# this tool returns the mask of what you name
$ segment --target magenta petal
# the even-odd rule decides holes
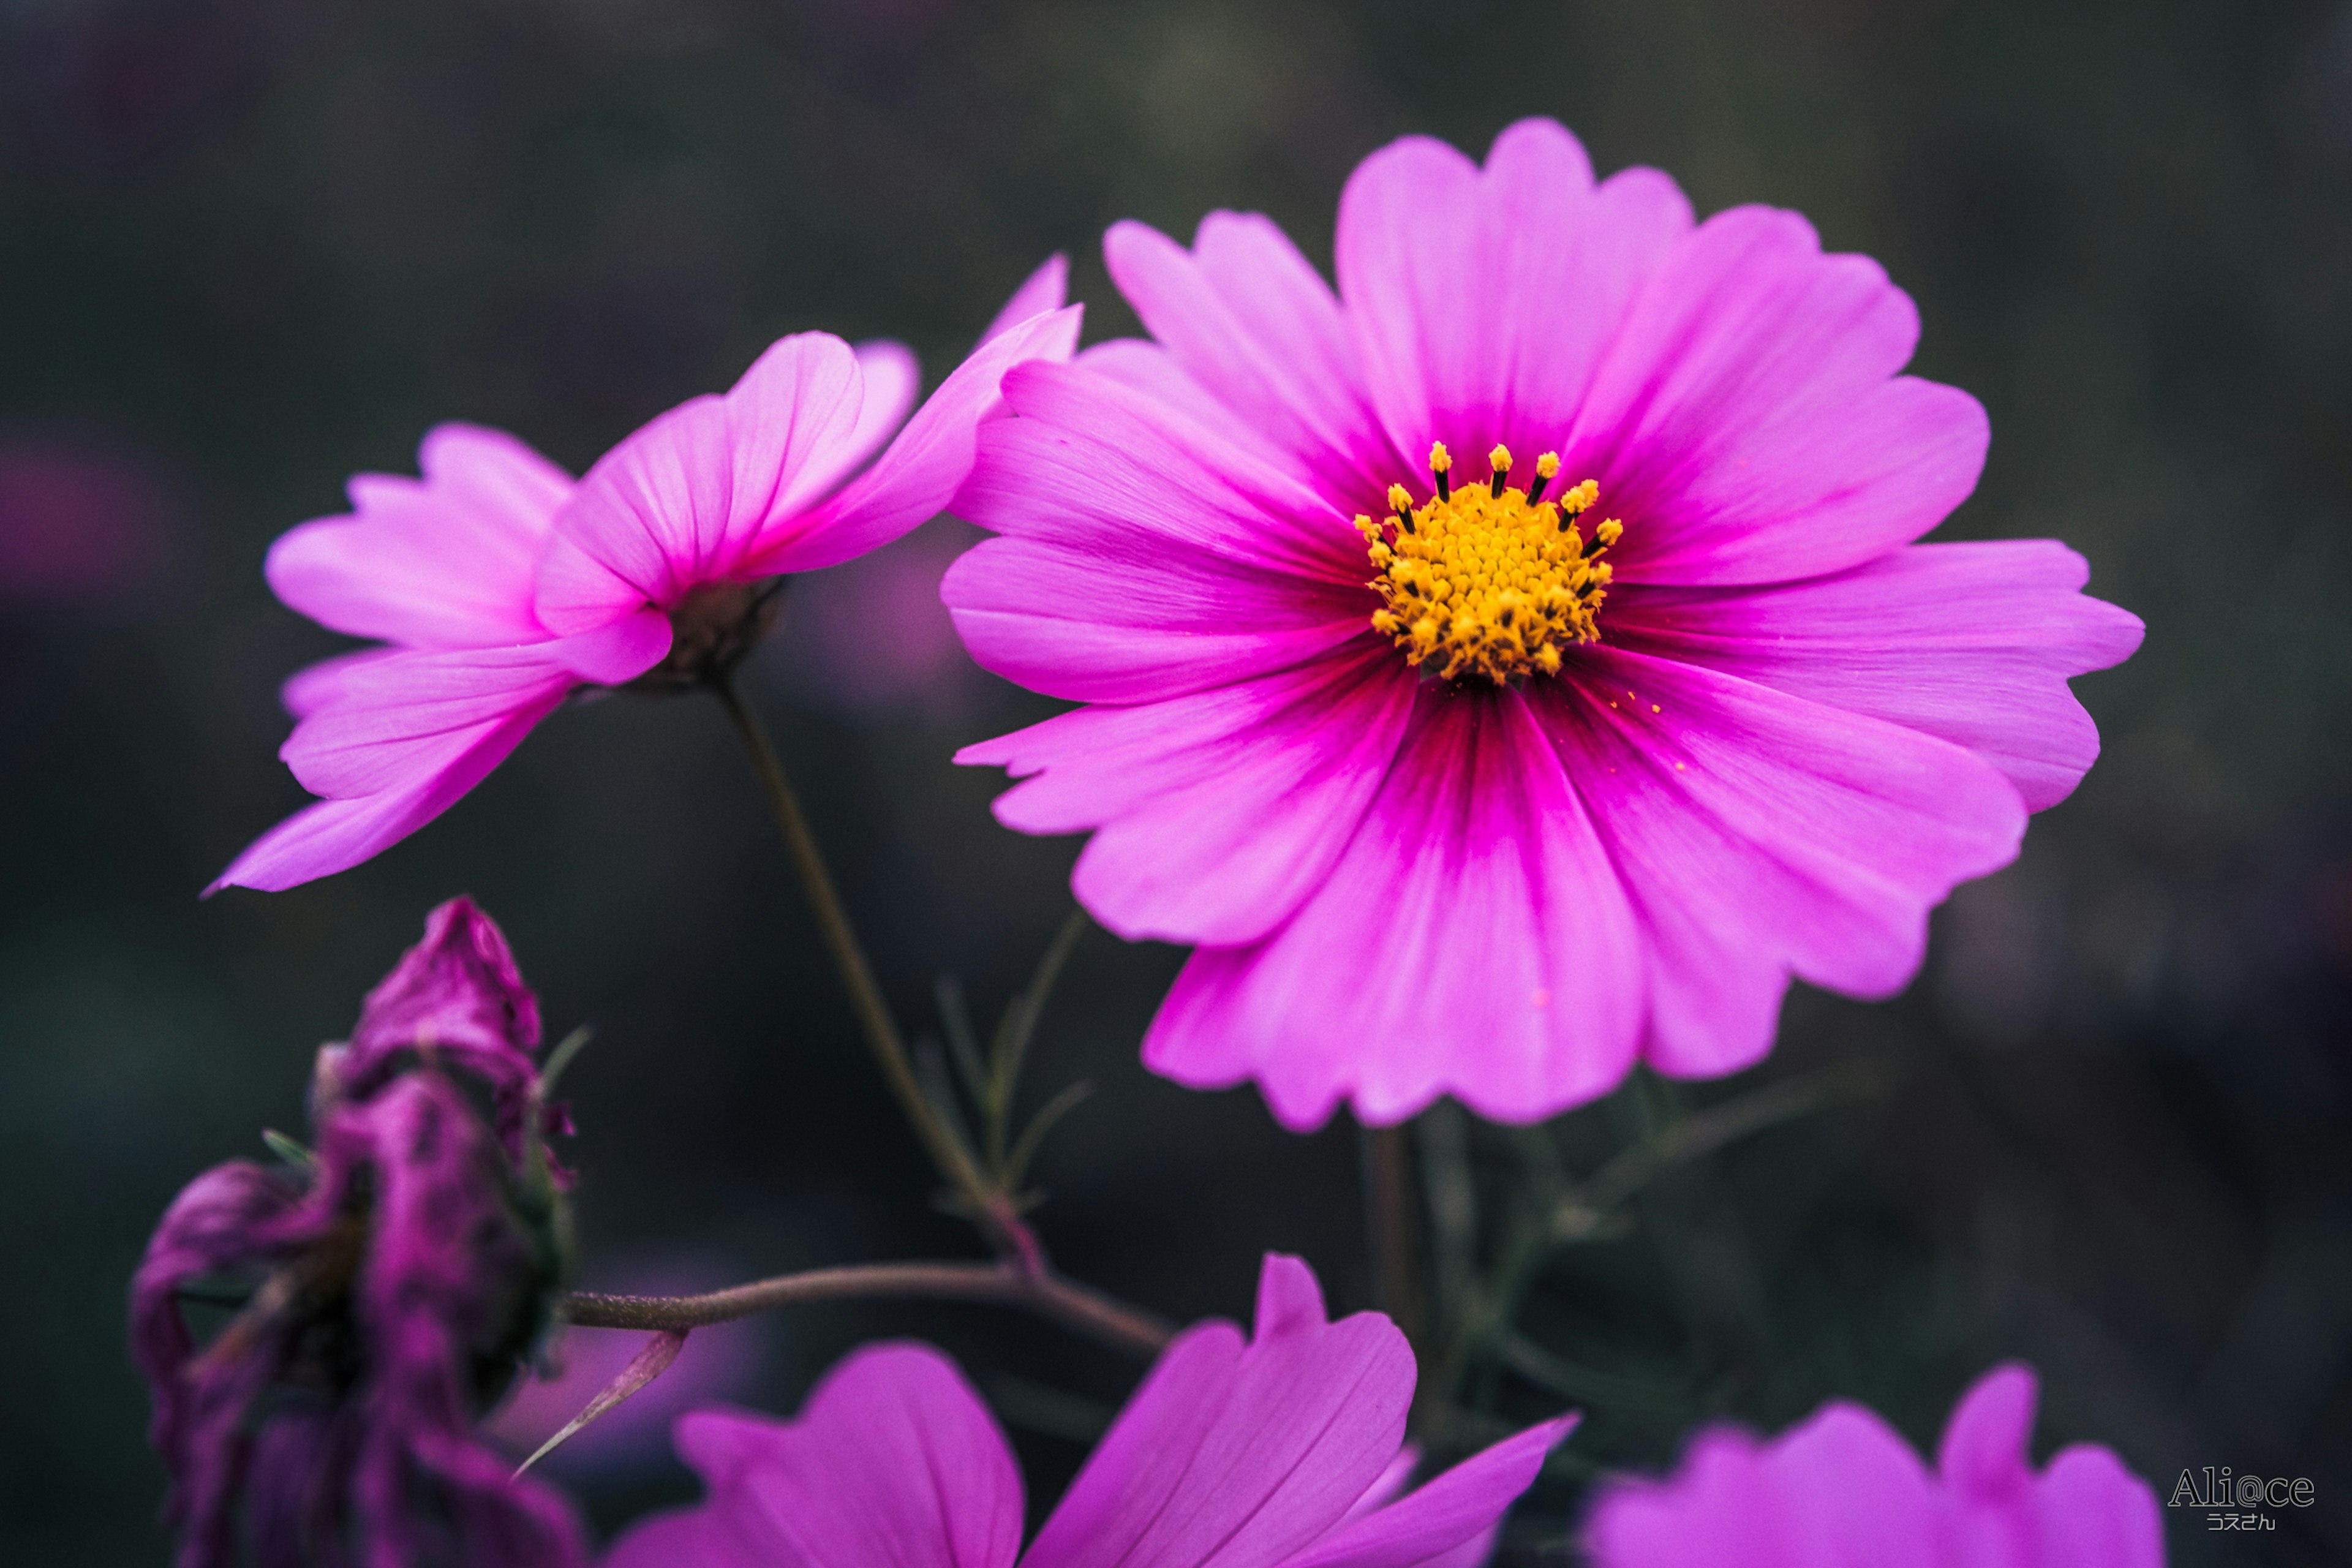
[[[1485,1537],[1538,1476],[1547,1454],[1571,1432],[1579,1419],[1573,1415],[1542,1423],[1492,1446],[1393,1503],[1371,1512],[1337,1531],[1285,1563],[1282,1568],[1420,1568]]]
[[[352,679],[368,668],[405,650],[395,648],[373,647],[324,659],[299,670],[280,686],[280,701],[289,716],[299,721],[330,701]]]
[[[1985,761],[1949,742],[1699,668],[1602,647],[1580,653],[1572,679],[1528,688],[1529,700],[1586,803],[1647,931],[1651,1015],[1643,1054],[1663,1071],[1688,1076],[1728,1072],[1768,1050],[1778,1007],[1790,973],[1853,995],[1891,995],[1916,973],[1925,945],[1927,911],[1960,881],[2003,866],[2016,854],[2026,815],[2015,790]]]
[[[535,605],[541,621],[563,634],[592,630],[646,605],[671,609],[695,586],[747,573],[744,562],[772,520],[790,517],[816,501],[845,470],[859,430],[863,374],[850,345],[829,334],[814,332],[786,337],[770,347],[725,396],[700,396],[662,415],[621,442],[594,465],[562,510],[539,564]]]
[[[2149,1484],[2127,1469],[2112,1451],[2095,1446],[2077,1444],[2054,1454],[2041,1478],[2033,1504],[2041,1550],[2038,1563],[2065,1564],[2065,1568],[2164,1568],[2162,1513]]]
[[[1937,1451],[1937,1472],[1944,1483],[1962,1492],[1996,1497],[2014,1491],[2031,1479],[2027,1450],[2032,1436],[2038,1399],[2038,1381],[2030,1367],[2012,1363],[1991,1370],[1969,1389],[1949,1417]]]
[[[1174,363],[1235,416],[1285,455],[1293,471],[1313,478],[1329,495],[1356,497],[1353,504],[1373,510],[1393,479],[1419,466],[1402,462],[1372,411],[1349,324],[1330,289],[1279,228],[1261,215],[1215,212],[1202,220],[1191,252],[1156,230],[1131,221],[1115,225],[1105,237],[1105,257],[1115,282]]]
[[[1024,280],[980,335],[978,343],[984,344],[1036,316],[1061,310],[1066,301],[1068,256],[1058,252],[1051,256]]]
[[[778,1568],[778,1559],[758,1541],[746,1541],[730,1521],[700,1507],[663,1511],[632,1523],[599,1560],[600,1568]]]
[[[1277,1331],[1245,1346],[1231,1324],[1209,1322],[1184,1332],[1163,1353],[1039,1533],[1023,1568],[1270,1568],[1325,1534],[1382,1472],[1399,1448],[1414,1379],[1412,1352],[1389,1320],[1365,1312],[1331,1325],[1307,1321],[1295,1276],[1267,1286]]]
[[[863,1348],[830,1372],[791,1423],[721,1410],[691,1414],[678,1424],[679,1451],[705,1479],[710,1497],[685,1519],[707,1521],[698,1532],[673,1517],[654,1540],[695,1554],[667,1560],[696,1568],[750,1562],[803,1568],[1011,1568],[1019,1549],[1024,1509],[1021,1481],[1009,1449],[988,1412],[951,1363],[929,1346],[901,1343]],[[631,1546],[632,1561],[658,1562],[643,1544]]]
[[[1202,947],[1187,965],[1145,1039],[1145,1062],[1154,1070],[1197,1088],[1256,1079],[1279,1121],[1297,1130],[1318,1126],[1344,1097],[1365,1121],[1391,1123],[1450,1092],[1491,1119],[1529,1121],[1605,1092],[1623,1077],[1638,1041],[1646,994],[1638,932],[1626,894],[1587,812],[1518,696],[1424,686],[1413,724],[1380,793],[1331,873],[1286,925],[1253,947]]]
[[[1898,1563],[1940,1568],[2162,1568],[2161,1528],[2154,1493],[2103,1447],[2064,1449],[2038,1478],[2026,1461],[2034,1392],[2031,1371],[2013,1366],[1996,1369],[1969,1391],[1948,1426],[1937,1475],[1928,1475],[1906,1443],[1869,1410],[1835,1402],[1782,1437],[1760,1445],[1735,1429],[1713,1427],[1694,1440],[1677,1474],[1664,1481],[1619,1480],[1604,1486],[1586,1531],[1586,1543],[1596,1568],[1875,1568]]]
[[[2137,616],[2081,594],[2089,569],[2080,556],[2053,540],[1914,545],[1837,576],[1747,591],[1623,587],[1608,605],[1610,640],[1617,646],[1697,664],[1819,702],[1885,720],[1967,746],[2000,768],[2035,812],[2064,799],[2098,754],[2096,728],[2064,684],[2069,677],[2118,664],[2137,647],[2144,632]]]
[[[334,688],[302,719],[281,753],[308,788],[331,797],[280,824],[245,850],[205,892],[234,885],[276,891],[357,865],[397,842],[446,810],[489,773],[576,683],[572,672],[545,659],[541,648],[393,653],[371,661],[347,663],[334,672]]]
[[[760,574],[811,571],[849,560],[895,540],[950,506],[972,468],[980,426],[1003,414],[1002,384],[1008,370],[1025,362],[1060,363],[1074,350],[1083,308],[1070,307],[1027,321],[985,342],[947,378],[871,467],[828,503],[802,517],[782,517],[762,534],[751,570]]]
[[[301,721],[279,753],[306,788],[331,798],[345,799],[402,787],[456,765],[481,737],[527,714],[532,723],[554,706],[575,681],[569,669],[546,658],[539,647],[410,653],[347,670],[336,694]]]
[[[1290,461],[1282,449],[1200,384],[1164,347],[1144,339],[1118,339],[1092,345],[1076,354],[1073,363],[1157,405],[1154,416],[1159,423],[1197,430],[1211,449],[1228,449],[1244,454],[1251,468],[1279,468]]]
[[[1627,170],[1595,190],[1590,163],[1575,138],[1553,121],[1525,120],[1497,137],[1483,172],[1449,145],[1410,137],[1370,155],[1351,177],[1340,203],[1337,245],[1339,283],[1362,350],[1366,374],[1389,432],[1419,474],[1432,440],[1445,439],[1467,458],[1501,441],[1515,448],[1523,481],[1540,451],[1560,447],[1630,299],[1691,226],[1690,207],[1672,181],[1653,170]]]
[[[1094,914],[1124,938],[1217,942],[1254,941],[1285,918],[1328,873],[1387,771],[1412,707],[1413,681],[1392,659],[1349,651],[1264,678],[1142,706],[1085,708],[958,753],[960,763],[1003,764],[1027,781],[999,799],[996,813],[1007,826],[1034,834],[1099,829],[1078,862],[1074,890]]]
[[[467,425],[443,425],[429,432],[420,447],[421,479],[363,473],[350,482],[352,513],[304,523],[280,537],[269,551],[264,573],[281,602],[334,630],[423,647],[479,647],[536,639],[542,635],[531,609],[531,571],[556,511],[572,489],[570,477],[509,435]]]
[[[1681,241],[1640,294],[1603,357],[1563,454],[1568,473],[1598,479],[1602,511],[1625,521],[1625,537],[1612,557],[1622,581],[1726,584],[1780,581],[1841,571],[1918,538],[1972,489],[1987,447],[1986,417],[1973,398],[1953,388],[1896,376],[1916,344],[1918,320],[1909,299],[1866,257],[1822,255],[1812,227],[1796,214],[1749,206],[1717,215]]]
[[[1001,533],[955,563],[941,591],[974,658],[987,668],[1048,693],[1090,700],[1147,702],[1279,669],[1364,634],[1377,601],[1364,589],[1360,539],[1314,494],[1167,411],[1156,399],[1084,368],[1027,365],[1006,376],[1007,397],[1021,416],[985,427],[979,461],[960,501],[974,521]]]
[[[828,475],[813,466],[806,494],[824,495],[864,465],[895,435],[917,403],[921,383],[919,363],[912,350],[892,340],[874,340],[856,344],[854,349],[862,384],[857,420]]]

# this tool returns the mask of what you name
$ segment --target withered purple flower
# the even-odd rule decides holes
[[[457,1568],[471,1564],[562,1568],[586,1561],[577,1525],[559,1494],[535,1482],[514,1480],[476,1426],[547,1325],[566,1254],[558,1173],[547,1157],[538,1011],[497,928],[467,900],[435,910],[424,941],[368,998],[350,1042],[322,1048],[312,1096],[316,1149],[272,1169],[243,1159],[217,1166],[192,1182],[166,1212],[132,1284],[132,1351],[154,1394],[152,1439],[173,1477],[167,1517],[180,1533],[179,1567]],[[201,1347],[188,1311],[208,1304],[226,1321]],[[487,1088],[497,1130],[478,1112],[459,1078]]]

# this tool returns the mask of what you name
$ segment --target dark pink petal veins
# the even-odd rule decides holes
[[[1078,862],[1075,890],[1095,915],[1124,937],[1223,943],[1252,941],[1280,921],[1327,876],[1385,775],[1412,707],[1413,679],[1389,657],[1349,650],[1268,676],[1137,707],[1087,707],[958,753],[960,763],[1003,765],[1026,781],[999,799],[996,814],[1008,826],[1035,834],[1099,829]]]
[[[1376,404],[1396,447],[1417,476],[1432,440],[1445,440],[1465,458],[1503,441],[1528,468],[1542,450],[1560,448],[1631,299],[1692,224],[1689,205],[1671,180],[1653,170],[1628,170],[1595,188],[1589,161],[1576,139],[1556,122],[1531,119],[1498,136],[1483,171],[1453,148],[1425,138],[1406,138],[1373,154],[1354,173],[1340,201],[1337,248],[1339,279]]]
[[[1145,1040],[1146,1065],[1187,1084],[1208,1086],[1255,1078],[1286,1126],[1313,1127],[1346,1098],[1367,1121],[1392,1122],[1452,1092],[1486,1116],[1525,1121],[1607,1091],[1630,1066],[1644,1011],[1644,968],[1633,911],[1586,808],[1518,696],[1423,684],[1415,719],[1380,794],[1328,877],[1285,925],[1257,944],[1196,951]]]

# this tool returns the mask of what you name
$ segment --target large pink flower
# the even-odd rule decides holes
[[[511,436],[471,426],[442,425],[421,446],[422,479],[362,474],[351,482],[353,512],[302,524],[276,542],[266,569],[283,602],[332,629],[392,645],[314,665],[289,682],[284,698],[299,724],[280,753],[305,787],[324,798],[261,837],[212,884],[280,889],[361,863],[417,829],[472,788],[575,689],[649,679],[680,682],[738,656],[763,625],[761,579],[836,564],[897,538],[947,507],[971,469],[976,427],[1001,409],[998,385],[1007,367],[1033,357],[1066,359],[1077,334],[1077,310],[1062,309],[1065,267],[1057,257],[1019,290],[974,352],[909,419],[919,376],[912,353],[892,342],[852,346],[825,332],[797,333],[773,344],[727,394],[691,399],[625,438],[577,481]]]
[[[1483,170],[1444,144],[1408,138],[1368,158],[1341,199],[1335,293],[1265,217],[1213,213],[1190,250],[1135,223],[1107,236],[1109,270],[1157,342],[1117,342],[1006,377],[1011,418],[986,430],[962,514],[997,532],[952,570],[942,592],[979,662],[1037,690],[1089,706],[961,753],[1029,778],[998,803],[1002,820],[1033,833],[1097,829],[1074,877],[1080,900],[1121,935],[1198,944],[1144,1044],[1149,1066],[1190,1086],[1257,1080],[1285,1123],[1317,1125],[1346,1097],[1367,1121],[1395,1121],[1448,1092],[1493,1118],[1534,1119],[1607,1091],[1638,1058],[1676,1076],[1726,1073],[1765,1054],[1790,977],[1873,998],[1900,990],[1920,964],[1928,908],[2015,856],[2027,813],[2063,799],[2096,754],[2096,732],[2064,681],[2127,657],[2142,630],[2134,616],[2082,595],[2083,560],[2053,541],[1914,545],[1973,488],[1988,440],[1983,410],[1960,391],[1898,374],[1918,335],[1912,303],[1865,258],[1825,255],[1801,216],[1745,206],[1698,223],[1669,178],[1638,168],[1595,185],[1583,149],[1557,123],[1531,120],[1504,132]]]
[[[1990,1372],[1963,1398],[1948,1422],[1932,1474],[1905,1440],[1868,1409],[1833,1402],[1780,1437],[1763,1443],[1728,1426],[1710,1428],[1694,1440],[1676,1476],[1664,1481],[1618,1480],[1603,1489],[1585,1535],[1595,1568],[2159,1568],[2164,1561],[2161,1524],[2154,1493],[2105,1447],[2084,1444],[2063,1449],[2037,1474],[2028,1458],[2037,1398],[2036,1378],[2023,1366],[2009,1365]]]
[[[1574,1419],[1549,1421],[1503,1441],[1400,1499],[1415,1458],[1402,1437],[1415,1377],[1412,1355],[1393,1323],[1371,1312],[1328,1323],[1315,1276],[1298,1259],[1269,1255],[1262,1274],[1253,1337],[1221,1321],[1196,1325],[1171,1342],[1024,1554],[1022,1483],[1011,1451],[985,1408],[946,1357],[920,1344],[881,1345],[859,1352],[830,1373],[793,1423],[714,1409],[681,1420],[677,1443],[709,1490],[702,1505],[642,1524],[616,1543],[604,1568],[1475,1568],[1499,1521]]]

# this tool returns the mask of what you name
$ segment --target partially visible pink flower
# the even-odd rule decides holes
[[[794,582],[777,636],[779,665],[802,700],[848,715],[868,717],[912,712],[932,719],[953,718],[974,709],[1002,686],[974,666],[939,596],[945,571],[976,539],[975,530],[953,517],[941,517],[893,543],[844,566]]]
[[[179,1532],[179,1568],[466,1568],[483,1563],[570,1568],[585,1561],[578,1529],[562,1498],[540,1483],[509,1480],[510,1461],[483,1441],[477,1424],[546,1326],[562,1268],[559,1200],[536,1130],[504,1143],[443,1068],[482,1076],[500,1101],[519,1088],[514,1124],[536,1089],[536,1010],[495,927],[463,900],[435,911],[426,941],[370,999],[351,1046],[327,1048],[314,1091],[315,1147],[307,1163],[273,1168],[235,1160],[198,1176],[165,1213],[131,1285],[131,1349],[154,1398],[151,1439],[173,1479],[166,1516]],[[234,1306],[228,1322],[200,1346],[182,1310],[188,1296]]]
[[[169,496],[149,467],[135,457],[84,439],[22,433],[0,437],[0,606],[61,602],[84,604],[106,600],[135,586],[158,568],[173,516]]]
[[[1676,1475],[1663,1481],[1618,1479],[1603,1486],[1585,1534],[1595,1568],[2161,1568],[2164,1559],[2160,1517],[2152,1489],[2104,1447],[2079,1444],[2061,1450],[2037,1473],[2028,1455],[2039,1391],[2032,1370],[2014,1364],[1994,1368],[1965,1394],[1948,1420],[1932,1473],[1899,1435],[1863,1406],[1836,1401],[1778,1438],[1762,1442],[1732,1426],[1709,1427],[1693,1441]]]
[[[362,474],[351,483],[353,512],[302,524],[277,541],[267,563],[269,584],[284,602],[332,629],[388,643],[301,670],[284,690],[298,727],[280,752],[303,785],[325,798],[262,836],[211,885],[280,889],[359,864],[434,819],[488,773],[535,725],[578,687],[690,683],[734,661],[764,627],[766,578],[840,563],[899,536],[950,504],[971,467],[976,428],[1000,410],[999,383],[1007,368],[1030,358],[1066,359],[1077,334],[1077,310],[1060,308],[1064,270],[1058,257],[1026,284],[975,351],[908,419],[919,379],[912,353],[894,342],[851,345],[820,331],[779,340],[726,395],[698,397],[659,416],[615,446],[577,482],[509,435],[462,424],[437,426],[420,447],[421,479]]]
[[[2054,541],[1915,544],[1971,491],[1987,449],[1986,415],[1967,393],[1901,374],[1919,335],[1913,302],[1864,257],[1828,255],[1801,216],[1750,205],[1699,222],[1666,175],[1634,168],[1596,184],[1583,148],[1557,122],[1528,120],[1504,132],[1482,168],[1444,143],[1411,137],[1371,154],[1348,182],[1336,231],[1337,293],[1264,216],[1212,213],[1189,248],[1133,222],[1106,236],[1108,270],[1151,333],[1005,378],[1013,417],[987,427],[962,516],[996,532],[950,571],[942,594],[982,666],[1081,709],[961,753],[1026,780],[998,801],[1000,819],[1028,833],[1092,832],[1073,887],[1110,930],[1196,947],[1147,1035],[1146,1065],[1195,1088],[1255,1080],[1286,1126],[1317,1126],[1344,1100],[1367,1121],[1391,1123],[1451,1093],[1486,1117],[1528,1121],[1608,1092],[1638,1058],[1672,1076],[1721,1075],[1764,1056],[1791,978],[1867,998],[1897,993],[1919,968],[1931,906],[2016,856],[2028,814],[2064,799],[2097,753],[2097,733],[2065,682],[2130,654],[2139,621],[2083,595],[2086,563]]]
[[[986,1409],[947,1357],[921,1344],[886,1344],[859,1351],[827,1375],[793,1422],[714,1409],[681,1420],[677,1442],[709,1491],[703,1504],[641,1523],[614,1546],[604,1568],[1468,1568],[1574,1419],[1549,1421],[1501,1442],[1400,1499],[1412,1465],[1402,1435],[1416,1375],[1410,1349],[1389,1320],[1368,1312],[1329,1323],[1315,1277],[1298,1259],[1269,1255],[1261,1279],[1254,1335],[1218,1321],[1191,1328],[1166,1350],[1024,1554],[1024,1487],[1011,1450]]]

